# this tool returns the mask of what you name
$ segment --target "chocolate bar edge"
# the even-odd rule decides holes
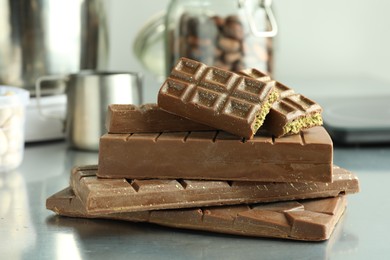
[[[335,197],[341,194],[351,194],[359,192],[359,180],[352,172],[334,165],[334,183],[308,183],[303,186],[299,183],[280,183],[258,182],[230,182],[225,186],[220,186],[215,189],[209,191],[213,194],[199,193],[197,191],[184,189],[178,192],[182,201],[176,201],[168,196],[173,194],[162,192],[160,195],[163,199],[162,203],[158,203],[142,202],[142,207],[127,200],[121,204],[106,194],[107,190],[91,190],[85,182],[79,176],[83,174],[75,169],[71,176],[71,186],[84,205],[88,213],[95,214],[109,213],[113,211],[118,212],[129,212],[143,210],[154,210],[180,208],[187,208],[201,206],[230,205],[245,203],[255,203],[285,201],[307,199],[330,197]],[[268,189],[283,190],[278,193],[274,191],[271,196],[260,195],[264,193],[263,189],[270,190]],[[241,197],[233,194],[244,194],[246,190],[252,191],[253,196]],[[135,196],[141,196],[141,200],[143,195],[128,194],[128,198]],[[240,185],[245,185],[242,192],[240,192]],[[105,183],[105,179],[100,179],[101,183]],[[257,187],[264,187],[268,185],[269,187],[260,189]],[[324,187],[320,189],[316,190],[316,187]],[[164,194],[168,194],[166,198],[164,200]],[[181,184],[187,180],[181,180]],[[95,183],[100,182],[98,178]],[[286,190],[282,187],[288,186]],[[103,199],[103,203],[98,202]],[[126,190],[120,191],[127,193]],[[154,193],[158,194],[159,190]],[[206,183],[211,181],[203,181]],[[129,184],[128,188],[132,188]],[[122,180],[118,179],[119,183]]]
[[[328,223],[320,229],[321,236],[316,235],[315,237],[311,237],[307,236],[303,238],[291,236],[269,236],[252,234],[248,234],[239,231],[226,229],[222,230],[206,228],[199,226],[194,226],[194,224],[185,225],[179,224],[162,223],[158,221],[149,221],[151,216],[151,211],[123,213],[117,213],[97,215],[91,215],[87,213],[83,207],[81,202],[77,196],[73,192],[70,186],[50,196],[46,201],[46,208],[61,216],[83,218],[90,218],[95,219],[99,218],[117,220],[137,222],[148,222],[170,227],[190,229],[191,230],[196,230],[211,231],[219,233],[257,237],[264,237],[295,240],[312,241],[310,242],[323,241],[329,239],[346,208],[346,196],[339,196],[341,203],[337,208],[336,216]],[[177,212],[181,210],[173,210]],[[158,212],[164,212],[164,211],[156,211]]]
[[[317,127],[302,131],[300,135],[287,136],[280,139],[257,137],[244,143],[240,139],[234,140],[223,136],[221,140],[210,132],[170,133],[143,135],[133,135],[105,134],[100,139],[99,164],[98,177],[105,178],[156,178],[173,179],[171,178],[222,180],[239,180],[277,182],[301,182],[305,181],[332,182],[333,143],[329,135],[323,127]],[[223,166],[220,162],[209,160],[204,153],[193,152],[200,149],[212,150],[218,153],[222,153],[222,149],[230,149],[230,153],[225,155],[225,160],[229,158],[230,167]],[[203,162],[207,160],[209,164],[199,164],[196,170],[189,168],[182,162],[187,162],[189,154],[198,156],[192,159]],[[257,151],[256,156],[253,160],[258,160],[256,164],[242,164],[245,160],[249,162],[249,147]],[[156,162],[153,157],[164,161],[165,168],[157,167]],[[203,138],[191,138],[192,135],[196,136],[200,134],[207,134],[211,137]],[[289,161],[281,160],[281,156],[289,156]],[[236,153],[240,154],[243,160],[233,157]],[[168,145],[171,152],[167,153],[163,147]],[[246,168],[247,174],[243,175],[242,167]],[[213,169],[212,174],[204,174],[209,173],[212,165]],[[142,162],[143,171],[139,170]],[[127,161],[129,166],[121,162]],[[278,171],[278,175],[270,173]],[[177,163],[173,165],[173,158]],[[259,171],[264,171],[260,176]]]
[[[138,106],[130,104],[110,104],[108,107],[106,121],[106,129],[108,133],[116,134],[137,133],[159,132],[168,131],[166,132],[185,131],[204,131],[217,130],[214,128],[210,127],[167,112],[158,107],[157,104],[151,103],[143,104]]]

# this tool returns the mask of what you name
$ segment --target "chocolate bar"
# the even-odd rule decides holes
[[[204,64],[190,59],[181,58],[172,70],[171,73],[160,89],[158,96],[158,106],[169,112],[189,119],[248,139],[251,139],[263,123],[266,116],[269,112],[271,105],[278,99],[278,94],[274,87],[274,81],[259,81],[255,79],[239,75],[235,73],[214,67],[208,67]]]
[[[256,79],[256,80],[263,81],[263,82],[272,81],[271,77],[265,73],[259,70],[252,68],[251,69],[247,69],[241,70],[237,73],[244,76]],[[278,100],[280,100],[284,98],[292,95],[296,92],[291,88],[277,81],[273,81],[275,84],[275,89],[278,93]]]
[[[167,112],[161,109],[155,104],[146,104],[139,106],[128,104],[109,104],[106,120],[106,128],[109,133],[132,133],[153,132],[176,131],[191,131],[216,130],[216,129],[175,115]]]
[[[332,172],[333,146],[330,136],[323,127],[314,127],[303,131],[298,135],[293,135],[277,138],[262,136],[256,136],[249,141],[222,131],[182,132],[158,133],[116,134],[105,134],[100,139],[98,177],[107,178],[122,178],[145,179],[155,178],[166,179],[181,179],[235,180],[248,181],[283,182],[332,182]]]
[[[292,89],[276,81],[275,88],[279,94],[279,100],[273,103],[269,113],[266,117],[262,128],[266,129],[270,133],[277,137],[279,137],[290,134],[296,134],[303,129],[323,125],[323,120],[321,115],[322,111],[321,106],[312,100],[300,94],[295,93]],[[248,69],[240,72],[239,74],[254,78],[258,80],[268,80],[267,75],[256,69]]]
[[[97,166],[90,166],[75,167],[72,171],[71,178],[71,186],[82,202],[88,213],[94,214],[141,211],[148,210],[195,207],[200,206],[232,205],[234,204],[268,202],[337,196],[341,194],[351,194],[359,191],[359,180],[353,173],[336,166],[333,167],[333,183],[317,183],[313,182],[297,183],[255,182],[186,180],[182,179],[170,180],[152,179],[148,180],[130,179],[108,179],[96,178]]]
[[[265,120],[264,124],[264,128],[269,132],[278,137],[288,134],[296,134],[303,129],[306,129],[311,127],[318,126],[323,124],[321,113],[322,109],[318,104],[302,95],[298,94],[294,94],[283,99],[273,105],[267,119]]]
[[[247,236],[278,238],[311,241],[319,241],[328,239],[332,233],[337,223],[341,217],[346,207],[346,196],[340,196],[331,198],[260,204],[212,207],[166,210],[147,211],[137,212],[117,213],[94,215],[87,213],[80,199],[74,194],[73,190],[69,187],[53,195],[46,200],[46,208],[62,216],[92,218],[100,218],[139,222],[148,222],[171,227],[206,231]]]

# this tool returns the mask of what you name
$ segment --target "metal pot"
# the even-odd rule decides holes
[[[36,79],[40,76],[46,75],[74,73],[84,69],[104,69],[107,61],[108,39],[104,1],[100,0],[68,0],[64,1],[52,0],[0,0],[0,84],[21,87],[34,92]],[[53,94],[62,90],[57,86],[42,86],[43,94]]]

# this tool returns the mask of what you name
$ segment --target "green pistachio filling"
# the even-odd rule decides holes
[[[279,97],[279,95],[277,91],[273,91],[269,96],[268,100],[265,103],[262,107],[262,109],[257,113],[255,117],[255,121],[253,122],[252,127],[254,133],[260,128],[264,121],[266,116],[269,112],[273,104]]]
[[[323,124],[323,120],[321,115],[322,114],[318,112],[311,115],[307,116],[294,120],[283,127],[284,133],[285,134],[297,134],[303,129],[321,125]]]

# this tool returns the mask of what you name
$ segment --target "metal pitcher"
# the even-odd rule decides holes
[[[132,104],[139,105],[143,103],[142,90],[142,74],[127,71],[117,72],[84,70],[77,73],[66,75],[56,75],[44,76],[37,79],[36,87],[37,101],[40,99],[41,86],[45,83],[52,82],[62,82],[65,86],[65,91],[67,98],[67,105],[65,122],[65,128],[66,138],[70,147],[85,150],[98,151],[100,137],[107,132],[105,125],[108,105],[113,104]],[[41,112],[44,117],[48,117],[48,115]]]
[[[104,1],[100,0],[68,0],[64,1],[52,0],[0,0],[0,84],[21,87],[34,92],[36,79],[40,76],[46,75],[74,73],[84,69],[104,69],[107,61],[108,39]],[[42,94],[50,94],[54,91],[64,91],[57,86],[42,86]]]

